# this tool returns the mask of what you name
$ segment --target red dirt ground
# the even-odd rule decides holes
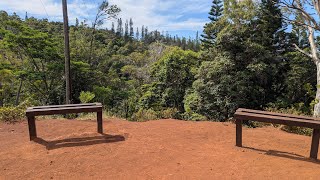
[[[104,121],[104,129],[105,135],[96,134],[96,123],[92,121],[68,120],[45,120],[37,121],[38,136],[42,138],[35,142],[30,142],[28,138],[27,123],[8,124],[0,123],[0,179],[219,179],[320,179],[320,161],[308,160],[311,138],[287,133],[272,127],[253,129],[244,128],[243,134],[244,148],[235,147],[235,125],[230,123],[204,122],[191,122],[175,120],[159,120],[140,123],[114,119]]]

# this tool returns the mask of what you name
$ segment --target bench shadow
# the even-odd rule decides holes
[[[33,140],[33,141],[46,147],[47,150],[51,150],[61,148],[68,147],[87,146],[99,144],[108,143],[112,143],[116,142],[125,141],[125,137],[121,135],[114,135],[102,134],[98,136],[83,137],[79,138],[70,138],[58,140],[50,141],[45,140],[41,138],[37,138]]]
[[[251,147],[242,146],[244,147],[241,147],[247,149],[261,152],[266,154],[267,155],[280,157],[285,158],[296,160],[302,161],[309,162],[313,163],[318,164],[320,165],[320,160],[313,159],[306,157],[302,156],[298,154],[286,152],[274,150],[264,150]]]

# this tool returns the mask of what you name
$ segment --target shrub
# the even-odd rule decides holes
[[[94,93],[87,91],[88,92],[81,91],[79,98],[82,104],[83,103],[88,103],[94,99],[95,95]]]
[[[5,107],[0,107],[0,121],[9,122],[16,122],[25,118],[25,111],[27,108],[28,107],[33,106],[31,105],[35,103],[32,99],[27,99],[19,105],[15,107],[11,106]]]
[[[275,112],[288,114],[299,115],[307,115],[300,109],[302,108],[298,108],[302,105],[297,106],[299,105],[295,106],[294,106],[287,108],[283,108],[271,107],[265,108],[266,111]]]
[[[168,108],[162,111],[161,112],[161,118],[168,119],[176,118],[179,112],[178,111],[176,108]]]
[[[154,110],[150,109],[146,110],[145,109],[141,109],[133,115],[132,120],[135,121],[142,121],[153,120],[158,119],[158,115],[157,114]]]
[[[207,117],[204,116],[197,113],[187,113],[187,112],[183,114],[183,118],[186,120],[199,121],[204,121],[208,120]]]
[[[0,108],[0,120],[2,121],[9,122],[13,122],[23,119],[25,116],[25,108],[22,108],[18,106],[16,107],[4,107]]]

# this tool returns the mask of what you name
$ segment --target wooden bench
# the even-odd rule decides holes
[[[62,114],[80,113],[85,112],[97,112],[97,127],[98,133],[103,133],[102,116],[102,107],[101,103],[90,103],[88,104],[77,104],[59,105],[45,106],[31,107],[27,108],[26,113],[26,115],[28,120],[28,124],[30,140],[31,141],[38,137],[37,136],[35,120],[35,116],[47,115]]]
[[[319,145],[320,135],[320,119],[315,118],[311,117],[300,116],[278,113],[246,109],[241,108],[236,111],[234,117],[236,120],[236,146],[241,147],[242,147],[242,124],[243,120],[247,120],[263,122],[270,123],[279,124],[283,124],[289,126],[295,126],[311,128],[313,129],[312,143],[311,145],[310,158],[317,159]]]

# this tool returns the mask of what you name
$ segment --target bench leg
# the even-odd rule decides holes
[[[241,147],[242,147],[242,120],[236,120],[236,146]]]
[[[34,116],[30,116],[26,118],[28,118],[28,123],[29,133],[30,141],[35,140],[33,139],[37,138],[36,126],[35,122],[35,118]]]
[[[320,135],[320,129],[314,129],[313,132],[312,138],[311,149],[310,154],[310,158],[315,159],[317,159],[319,145]]]
[[[103,122],[102,115],[102,111],[98,111],[100,112],[97,112],[97,126],[98,124],[97,128],[99,134],[100,132],[102,135],[103,131]]]

